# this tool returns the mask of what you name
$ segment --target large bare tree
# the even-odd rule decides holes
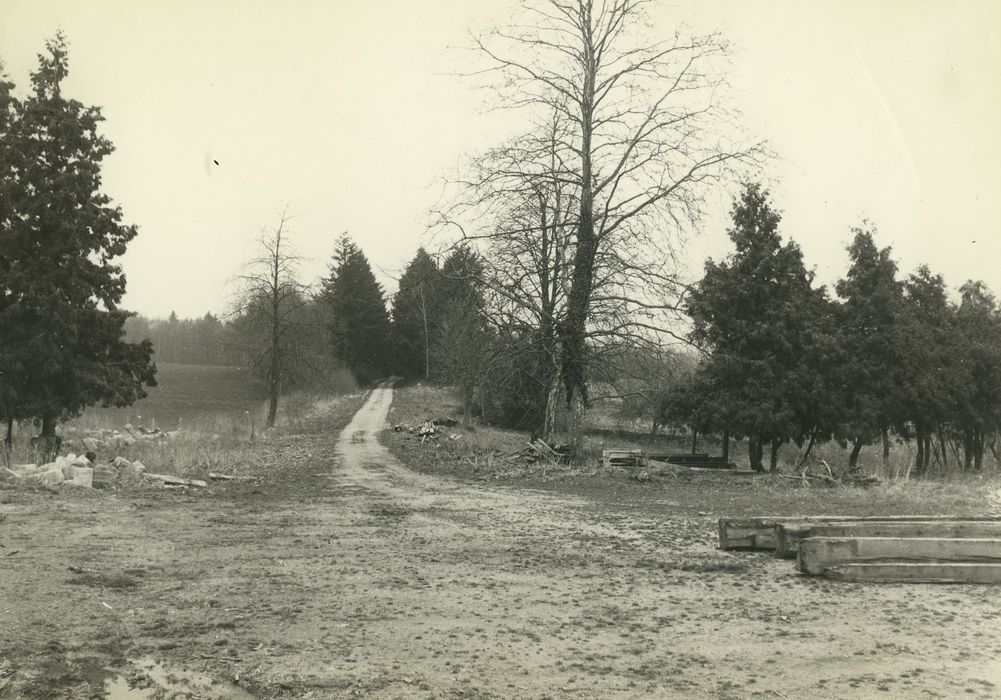
[[[478,202],[487,212],[505,202],[507,216],[485,218],[488,230],[462,229],[467,237],[518,239],[529,235],[534,253],[541,252],[544,232],[554,223],[547,215],[559,211],[566,254],[560,315],[555,333],[563,393],[572,415],[571,442],[578,453],[582,445],[583,423],[588,402],[588,368],[599,354],[627,346],[657,345],[665,333],[670,334],[685,286],[677,277],[674,253],[701,220],[707,192],[737,165],[756,161],[761,145],[740,138],[735,116],[719,99],[725,80],[727,43],[717,34],[690,36],[680,32],[662,39],[646,36],[648,0],[539,0],[525,4],[523,16],[509,26],[475,37],[475,47],[485,61],[501,106],[525,111],[534,125],[529,134],[493,151],[476,163],[466,203]],[[552,206],[557,189],[574,209]],[[534,225],[511,213],[532,211]],[[531,196],[546,182],[544,198]],[[443,219],[457,224],[454,208]]]
[[[309,298],[308,289],[297,280],[299,259],[289,240],[289,216],[286,208],[280,215],[277,225],[263,229],[258,240],[260,254],[246,263],[243,273],[238,276],[239,289],[233,311],[238,323],[244,326],[242,337],[252,364],[262,369],[270,389],[266,427],[273,427],[276,419],[279,397],[290,379],[291,368],[297,359],[296,336],[307,323]]]

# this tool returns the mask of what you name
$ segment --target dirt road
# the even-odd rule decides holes
[[[393,391],[378,388],[337,440],[319,434],[292,436],[273,448],[296,467],[280,481],[268,478],[258,487],[226,487],[202,494],[14,494],[0,508],[0,559],[0,675],[12,668],[0,696],[151,697],[156,687],[189,690],[203,697],[415,697],[940,698],[1001,696],[1001,597],[993,587],[838,584],[799,577],[790,564],[762,556],[716,552],[713,517],[673,517],[670,501],[651,498],[639,504],[458,482],[413,473],[377,443]]]

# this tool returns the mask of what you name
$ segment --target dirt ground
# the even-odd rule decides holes
[[[531,489],[419,474],[404,467],[377,442],[393,392],[378,388],[340,436],[319,430],[284,437],[269,448],[292,468],[254,483],[213,486],[201,492],[86,492],[0,491],[0,698],[340,697],[1001,698],[1001,595],[991,586],[843,584],[799,576],[790,562],[715,550],[715,518],[725,514],[725,498],[694,511],[683,490],[633,488],[627,493]]]

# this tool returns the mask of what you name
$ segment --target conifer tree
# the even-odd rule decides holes
[[[421,247],[405,269],[400,279],[398,292],[394,295],[392,314],[395,357],[395,369],[405,376],[429,378],[431,373],[431,352],[435,331],[440,322],[439,271],[436,261]]]
[[[843,299],[838,316],[841,344],[845,349],[842,379],[845,389],[845,405],[842,410],[847,432],[844,436],[854,442],[849,464],[855,467],[862,447],[882,437],[885,458],[889,449],[889,430],[901,424],[905,381],[902,371],[903,359],[901,319],[904,299],[904,286],[896,279],[897,267],[891,256],[891,248],[878,249],[871,230],[856,227],[853,241],[848,248],[850,266],[843,279],[836,284],[837,294]]]
[[[135,226],[122,224],[122,212],[101,190],[101,162],[114,150],[110,141],[98,133],[101,111],[62,95],[62,83],[68,72],[66,39],[58,33],[38,58],[38,68],[31,76],[32,91],[23,101],[11,97],[10,82],[0,81],[0,234],[0,361],[5,386],[3,409],[7,418],[39,420],[45,449],[54,445],[57,422],[74,416],[91,404],[125,406],[145,396],[144,386],[155,385],[151,342],[125,343],[123,326],[130,313],[119,308],[127,280],[115,261],[138,232]]]
[[[391,330],[382,287],[376,280],[366,256],[345,233],[337,242],[328,277],[323,283],[322,296],[328,306],[328,336],[333,356],[351,370],[358,382],[363,384],[387,373]]]
[[[435,339],[436,376],[443,381],[458,385],[463,397],[463,426],[471,427],[473,397],[477,386],[481,384],[488,368],[491,339],[483,309],[483,297],[480,282],[483,272],[483,262],[471,249],[459,245],[443,262],[440,277],[440,293],[444,304]]]
[[[748,184],[733,206],[730,236],[737,249],[728,260],[718,263],[708,260],[704,279],[693,289],[687,309],[694,325],[690,339],[707,353],[694,381],[698,389],[680,398],[695,423],[749,437],[750,467],[761,472],[764,444],[771,442],[771,469],[775,468],[779,446],[791,439],[800,443],[822,420],[820,409],[829,389],[824,382],[826,298],[823,290],[812,288],[812,275],[804,266],[801,250],[795,243],[783,243],[777,228],[782,216],[768,202],[768,192],[756,184]]]

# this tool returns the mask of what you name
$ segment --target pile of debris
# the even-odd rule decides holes
[[[59,456],[52,462],[41,465],[31,464],[13,465],[8,468],[0,468],[0,481],[13,485],[21,484],[46,486],[50,488],[67,487],[106,489],[124,485],[148,485],[171,488],[205,487],[207,482],[195,479],[186,479],[169,475],[149,473],[141,462],[129,460],[119,456],[109,463],[97,462],[95,453],[79,456],[71,453],[65,456]],[[230,480],[238,478],[212,474],[210,478],[221,480]]]
[[[87,452],[96,452],[100,450],[117,450],[134,445],[138,442],[172,439],[181,434],[181,430],[166,432],[154,426],[149,428],[142,425],[135,427],[130,422],[123,426],[122,430],[100,429],[78,431],[76,427],[71,427],[66,430],[66,443],[76,445]]]
[[[816,459],[813,468],[809,466],[801,466],[795,475],[778,475],[783,478],[797,480],[805,486],[816,484],[831,486],[872,486],[880,483],[880,479],[874,475],[865,473],[861,467],[843,467],[835,471],[824,459]]]
[[[449,418],[442,419],[428,419],[419,425],[397,425],[393,427],[394,432],[406,432],[419,438],[422,444],[429,440],[435,440],[444,435],[447,439],[454,440],[460,439],[461,435],[457,433],[446,433],[440,428],[445,427],[454,427],[459,425],[459,421]]]
[[[959,515],[916,515],[912,516],[822,516],[768,517],[744,519],[720,518],[719,523],[719,547],[725,550],[770,550],[779,558],[796,559],[799,572],[844,581],[961,583],[1001,583],[1001,519],[995,516]]]
[[[535,464],[539,462],[550,464],[570,464],[570,446],[566,444],[556,444],[551,446],[541,439],[535,438],[527,443],[524,448],[503,455],[504,462],[519,462],[527,464]]]

